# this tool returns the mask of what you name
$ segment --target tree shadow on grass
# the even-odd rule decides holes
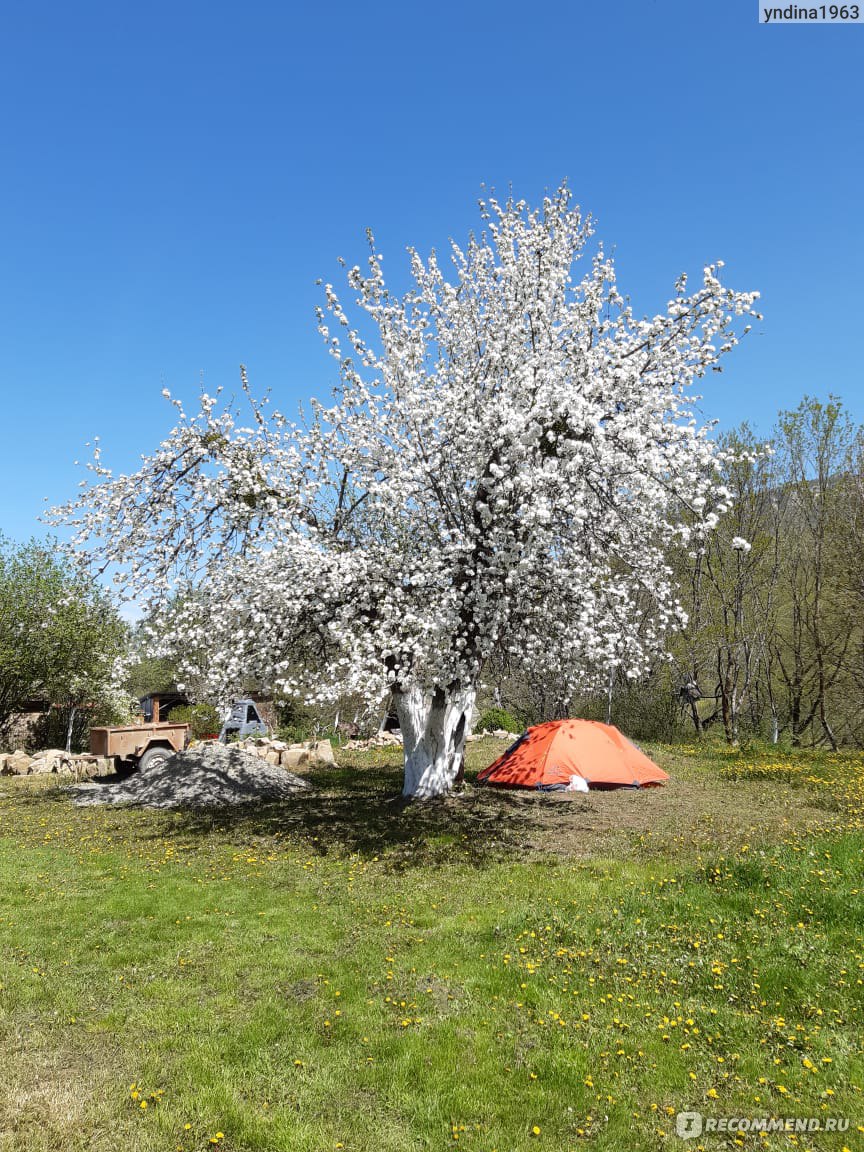
[[[279,844],[294,843],[315,855],[378,857],[394,868],[402,869],[420,865],[502,860],[537,853],[551,814],[566,817],[576,805],[547,805],[535,794],[507,792],[468,785],[464,791],[439,800],[412,801],[397,794],[398,777],[391,769],[323,770],[307,775],[315,791],[300,793],[280,804],[248,804],[210,809],[183,810],[175,824],[176,833],[192,836],[219,834],[256,842],[271,840]]]

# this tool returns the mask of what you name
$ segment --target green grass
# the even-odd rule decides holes
[[[422,807],[398,802],[398,754],[355,755],[345,768],[316,774],[317,793],[289,805],[211,815],[73,808],[64,794],[28,780],[0,780],[0,1152],[99,1150],[381,1150],[645,1149],[737,1146],[731,1136],[684,1144],[674,1135],[674,1112],[692,1107],[713,1115],[846,1116],[852,1123],[846,1135],[743,1137],[743,1147],[835,1149],[860,1147],[864,1120],[861,757],[654,748],[651,752],[674,776],[666,790],[557,799],[489,791]],[[493,758],[494,746],[471,745],[472,770]]]

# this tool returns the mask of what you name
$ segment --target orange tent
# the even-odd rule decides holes
[[[504,787],[524,787],[545,790],[586,790],[590,788],[637,787],[664,783],[669,776],[612,726],[594,721],[567,719],[542,724],[531,728],[497,760],[478,775],[477,782]]]

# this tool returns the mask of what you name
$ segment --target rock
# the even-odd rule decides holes
[[[74,771],[74,759],[71,754],[59,749],[48,749],[34,754],[29,770],[29,774],[63,773],[70,774]]]
[[[61,749],[47,749],[37,751],[31,756],[20,750],[10,754],[4,753],[0,754],[0,775],[36,775],[53,774],[73,776],[79,779],[114,773],[115,769],[113,758],[99,757],[90,753],[73,754]]]
[[[280,753],[279,763],[284,768],[294,768],[308,764],[310,758],[309,751],[304,745],[292,745]]]
[[[375,748],[392,747],[402,747],[402,739],[401,734],[389,732],[379,732],[368,740],[351,740],[344,746],[349,749],[366,750]]]
[[[87,754],[83,754],[73,758],[70,770],[79,779],[88,779],[96,776],[107,775],[116,773],[113,758],[103,758]]]
[[[7,774],[25,775],[29,772],[32,761],[31,757],[21,750],[15,750],[7,760]]]
[[[283,741],[256,738],[237,745],[243,752],[255,756],[271,765],[278,765],[284,768],[295,768],[305,765],[313,764],[335,766],[336,760],[330,740],[321,740],[307,743],[289,744]]]
[[[329,740],[321,740],[313,743],[311,750],[311,758],[315,761],[319,763],[331,766],[335,766],[336,762],[331,743]]]

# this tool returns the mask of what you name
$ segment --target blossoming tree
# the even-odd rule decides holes
[[[410,249],[411,289],[402,297],[390,294],[373,239],[367,265],[346,270],[357,320],[328,283],[318,325],[341,374],[330,407],[316,403],[301,425],[253,400],[242,376],[252,415],[244,427],[237,409],[205,394],[196,416],[180,411],[175,429],[134,475],[113,476],[97,457],[79,499],[57,513],[77,527],[76,544],[116,568],[128,594],[142,599],[174,594],[168,627],[173,646],[208,654],[209,689],[224,692],[248,676],[322,703],[347,690],[378,700],[392,692],[404,739],[405,794],[426,798],[446,793],[456,776],[483,666],[501,654],[572,691],[617,670],[638,677],[682,618],[667,560],[669,547],[687,543],[695,512],[701,529],[710,530],[731,495],[719,484],[717,448],[689,410],[689,389],[736,342],[757,295],[727,290],[710,265],[696,291],[688,293],[683,275],[664,313],[639,320],[616,288],[612,261],[590,243],[592,228],[563,188],[534,211],[522,202],[481,201],[483,232],[462,247],[451,244],[449,267]]]

